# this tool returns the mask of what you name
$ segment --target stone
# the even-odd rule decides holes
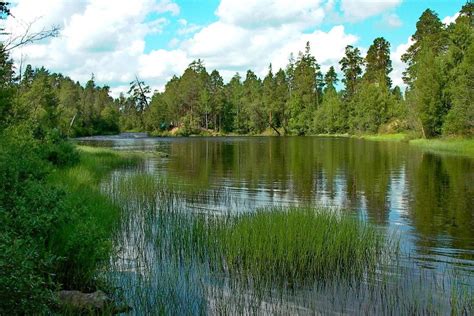
[[[63,291],[65,290],[59,292],[59,299],[62,304],[66,306],[74,309],[85,310],[102,310],[108,306],[111,302],[110,298],[103,292],[99,290],[93,293],[83,293],[79,291]]]

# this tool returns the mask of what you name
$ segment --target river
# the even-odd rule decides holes
[[[347,209],[362,219],[399,235],[401,247],[404,254],[416,268],[431,271],[444,271],[452,268],[462,271],[472,287],[474,268],[474,159],[452,155],[442,155],[425,152],[408,144],[399,142],[380,142],[344,137],[231,137],[151,138],[143,134],[128,133],[114,136],[83,138],[76,141],[80,144],[113,148],[118,150],[166,153],[162,155],[145,155],[145,163],[137,170],[120,170],[114,173],[112,179],[134,172],[143,172],[158,178],[165,178],[172,182],[199,188],[215,197],[215,192],[224,190],[225,194],[217,198],[187,200],[186,207],[190,212],[207,213],[232,212],[244,212],[267,206],[308,205],[322,205]],[[349,306],[343,312],[352,312]],[[205,306],[214,305],[208,301]],[[316,310],[303,309],[307,312]]]

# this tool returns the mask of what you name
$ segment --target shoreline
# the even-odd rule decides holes
[[[474,158],[474,138],[464,137],[446,137],[427,139],[419,138],[415,138],[408,133],[380,134],[363,134],[359,135],[355,134],[315,134],[299,136],[297,135],[285,135],[279,136],[274,133],[265,132],[258,134],[237,134],[233,133],[227,134],[215,132],[215,133],[198,134],[185,136],[181,135],[163,134],[157,134],[142,132],[132,132],[126,131],[122,133],[138,133],[148,135],[144,137],[163,138],[177,138],[188,137],[193,138],[218,137],[328,137],[351,138],[373,141],[388,142],[402,142],[427,152],[442,154],[450,154]],[[93,135],[88,137],[81,137],[75,139],[82,139],[93,138]],[[106,135],[98,135],[94,137],[105,136]]]

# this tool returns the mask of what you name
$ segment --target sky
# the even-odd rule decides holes
[[[12,51],[12,56],[18,66],[20,60],[35,67],[43,66],[54,72],[59,72],[84,84],[93,74],[97,84],[110,86],[113,97],[128,90],[129,83],[137,76],[153,89],[163,91],[165,83],[174,75],[180,75],[194,59],[203,59],[208,72],[217,69],[227,82],[237,72],[244,76],[247,70],[251,69],[263,78],[268,71],[268,65],[272,64],[274,71],[286,67],[290,53],[296,55],[304,48],[307,41],[311,43],[311,51],[324,72],[332,65],[339,71],[338,62],[343,57],[346,44],[359,47],[364,54],[375,38],[382,36],[391,43],[391,56],[394,69],[391,76],[395,85],[404,85],[400,78],[405,66],[399,59],[410,45],[410,38],[416,28],[416,22],[425,9],[430,8],[447,24],[452,22],[466,0],[242,0],[21,0],[12,0],[12,16],[2,23],[11,34],[23,34],[28,24],[33,31],[58,25],[60,29],[59,36],[21,47]]]

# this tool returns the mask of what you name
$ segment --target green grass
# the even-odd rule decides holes
[[[282,282],[311,281],[337,277],[352,278],[373,270],[390,255],[399,251],[396,241],[375,226],[361,221],[342,211],[320,208],[316,209],[308,207],[278,208],[268,208],[249,213],[214,216],[193,214],[180,209],[184,206],[175,202],[184,200],[188,203],[206,204],[199,189],[178,184],[147,174],[138,174],[115,181],[109,192],[117,202],[145,212],[142,216],[148,217],[155,209],[160,218],[160,225],[164,225],[160,232],[166,232],[164,237],[157,237],[157,243],[170,242],[169,256],[179,253],[190,260],[195,257],[211,261],[211,265],[233,276],[250,277],[255,280]],[[225,202],[226,192],[207,193],[208,198],[215,196],[220,203]]]
[[[139,156],[115,152],[111,150],[86,147],[79,147],[80,155],[80,163],[72,167],[57,170],[50,176],[49,181],[66,192],[64,203],[64,209],[68,210],[67,220],[58,227],[51,240],[51,247],[54,253],[62,258],[56,270],[57,280],[67,288],[77,290],[94,290],[100,286],[97,276],[98,269],[108,260],[112,247],[111,239],[114,230],[120,218],[120,208],[107,197],[101,193],[99,186],[100,181],[112,171],[117,168],[135,165],[140,160]]]
[[[432,152],[451,153],[465,156],[474,157],[474,138],[454,138],[452,139],[418,139],[409,141],[411,145],[415,146],[427,151]]]
[[[369,135],[365,135],[359,137],[361,138],[373,141],[404,141],[408,140],[408,135],[404,133],[398,133],[396,134],[385,134]]]
[[[210,243],[210,258],[218,258],[220,266],[231,275],[259,281],[282,283],[304,283],[335,278],[349,279],[362,276],[369,272],[374,272],[379,265],[391,255],[398,253],[398,245],[396,240],[387,236],[374,226],[360,221],[340,211],[322,208],[294,208],[279,208],[261,209],[254,213],[248,213],[237,216],[229,216],[225,220],[219,219],[204,229],[198,225],[196,237],[203,233]]]
[[[152,314],[158,310],[170,314],[227,314],[296,313],[302,309],[291,310],[292,306],[304,306],[309,311],[346,313],[357,309],[365,313],[384,314],[446,313],[451,310],[460,313],[470,314],[473,305],[470,279],[454,284],[452,276],[445,274],[438,276],[430,270],[420,274],[418,269],[405,266],[407,259],[400,249],[398,237],[385,229],[358,219],[353,213],[325,208],[296,207],[284,208],[272,207],[242,214],[203,212],[191,206],[203,204],[201,189],[191,189],[148,173],[127,174],[113,179],[108,192],[124,209],[120,233],[117,239],[118,245],[134,250],[134,259],[116,257],[112,259],[111,276],[121,275],[111,282],[125,289],[127,302],[138,314]],[[218,197],[217,203],[225,203],[228,192],[207,190],[207,195]],[[124,264],[143,273],[138,276],[122,271]]]

